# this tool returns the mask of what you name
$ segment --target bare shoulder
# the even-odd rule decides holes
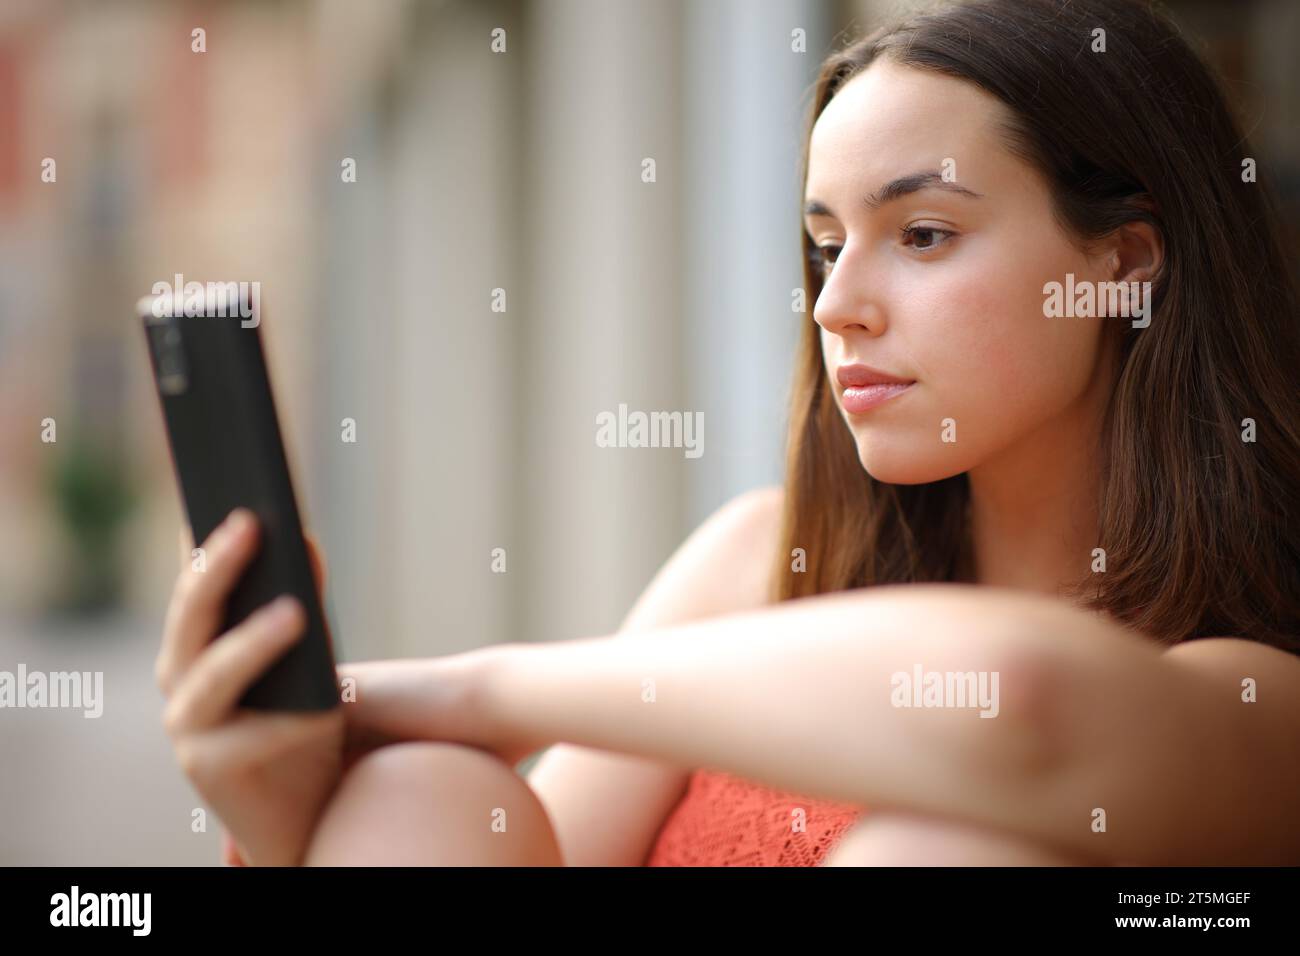
[[[1230,706],[1228,712],[1243,730],[1249,730],[1256,748],[1266,748],[1271,741],[1285,755],[1284,761],[1293,764],[1300,755],[1300,735],[1295,732],[1300,723],[1300,658],[1296,654],[1264,643],[1238,638],[1216,637],[1196,639],[1176,645],[1163,653],[1164,660],[1190,678],[1207,697],[1197,699],[1252,703],[1253,707]],[[1260,724],[1259,717],[1270,717],[1271,724]]]
[[[769,603],[769,580],[779,538],[784,492],[778,485],[750,490],[731,499],[700,524],[667,560],[628,615],[623,627],[628,630],[668,625],[705,617],[751,609]]]
[[[1258,677],[1262,673],[1283,677],[1296,682],[1295,687],[1300,690],[1300,656],[1260,642],[1232,637],[1207,637],[1180,643],[1163,652],[1164,659],[1178,665],[1209,674],[1222,674]]]

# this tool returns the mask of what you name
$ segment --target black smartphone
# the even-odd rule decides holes
[[[283,593],[295,596],[306,610],[307,632],[243,695],[240,705],[261,710],[324,711],[340,704],[332,641],[311,567],[267,371],[260,332],[260,296],[251,295],[244,284],[235,298],[209,295],[184,303],[169,293],[144,297],[137,306],[146,336],[155,383],[180,492],[197,548],[236,506],[251,509],[260,523],[260,549],[228,599],[222,633]]]

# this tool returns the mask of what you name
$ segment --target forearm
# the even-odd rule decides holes
[[[459,740],[495,751],[511,763],[557,741],[654,759],[680,767],[712,767],[806,796],[946,818],[1018,835],[1078,857],[1121,863],[1257,864],[1293,861],[1300,845],[1290,819],[1300,788],[1295,778],[1300,670],[1269,648],[1228,640],[1231,663],[1205,664],[1216,642],[1191,642],[1197,656],[1170,663],[1164,647],[1064,602],[1012,592],[950,585],[913,585],[859,591],[792,602],[748,614],[710,618],[686,625],[546,644],[508,644],[448,657],[342,665],[339,673],[357,678],[357,701],[348,707],[351,731],[391,739]],[[893,677],[925,673],[997,676],[995,699],[933,708],[926,696],[902,699]],[[1239,697],[1241,677],[1253,673],[1273,691],[1265,701],[1244,708]]]
[[[537,645],[513,645],[497,659],[484,696],[485,720],[502,728],[502,736],[530,737],[540,744],[559,741],[660,759],[678,766],[711,766],[793,792],[879,808],[895,807],[956,817],[1012,830],[1049,826],[1035,800],[1037,778],[1054,759],[1052,738],[1036,722],[1045,692],[1039,666],[1046,601],[972,588],[913,586],[857,592],[793,602],[754,613],[717,618],[668,629]],[[898,672],[912,676],[918,666],[925,672],[996,675],[994,717],[980,718],[980,707],[896,707],[901,689],[890,680]],[[1091,617],[1075,611],[1082,629],[1100,626]]]

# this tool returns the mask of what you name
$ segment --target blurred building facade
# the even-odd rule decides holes
[[[85,561],[122,568],[121,602],[156,617],[175,573],[174,530],[181,516],[130,301],[170,277],[260,280],[270,362],[303,504],[330,557],[332,617],[349,656],[440,653],[505,639],[547,639],[609,632],[687,530],[738,490],[779,480],[783,402],[794,330],[789,291],[799,283],[797,166],[803,95],[817,55],[790,51],[791,29],[808,30],[808,51],[827,46],[831,9],[813,3],[274,3],[31,5],[6,14],[2,57],[6,111],[3,319],[4,459],[0,515],[14,545],[3,554],[3,607],[23,616],[74,603],[65,579],[88,542],[56,494],[64,446],[86,447],[83,482],[114,530]],[[593,440],[597,413],[628,408],[703,412],[705,454],[693,461],[674,449],[599,449]],[[53,447],[34,440],[48,415],[60,429]],[[57,182],[40,182],[43,157],[56,159]],[[355,444],[340,441],[342,419],[358,423]],[[191,30],[205,30],[206,53],[191,51]],[[505,549],[506,573],[492,571],[493,549]],[[342,182],[343,160],[355,160],[356,182]],[[655,161],[655,181],[643,182],[644,159]],[[505,312],[493,311],[494,289],[504,290]],[[491,49],[495,29],[504,30],[504,52]]]

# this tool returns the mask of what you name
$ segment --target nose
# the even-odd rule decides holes
[[[880,284],[871,273],[864,258],[851,251],[847,244],[841,251],[823,284],[822,290],[814,305],[813,320],[827,332],[843,336],[856,332],[874,336],[882,335],[887,326],[886,312],[883,306]]]

